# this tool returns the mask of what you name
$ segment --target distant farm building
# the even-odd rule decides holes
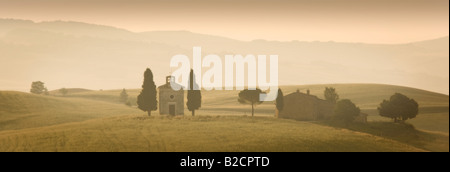
[[[175,82],[175,78],[172,76],[167,76],[166,79],[166,84],[162,85],[158,87],[159,91],[159,110],[161,115],[167,114],[172,115],[184,115],[184,91],[185,90],[181,89],[177,91],[173,90],[170,83],[172,83],[176,84]]]
[[[310,91],[308,89],[306,94],[301,92],[297,90],[298,91],[284,96],[284,107],[282,112],[278,112],[278,117],[283,118],[299,120],[306,121],[310,121],[326,119],[332,117],[334,113],[334,104],[328,101],[321,99],[313,95],[309,95]],[[367,114],[362,113],[355,118],[354,122],[367,123]]]
[[[357,116],[354,120],[354,122],[363,123],[367,123],[367,118],[368,114],[364,113],[361,112],[359,116]]]
[[[309,121],[314,120],[319,120],[327,118],[333,116],[333,112],[334,104],[324,100],[312,95],[303,93],[298,91],[284,96],[284,106],[283,111],[279,112],[278,117],[292,119]]]

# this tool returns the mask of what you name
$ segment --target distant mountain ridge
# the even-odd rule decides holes
[[[267,54],[279,54],[279,83],[283,85],[342,83],[378,83],[408,86],[448,94],[449,80],[449,61],[448,36],[426,41],[392,45],[356,43],[322,42],[308,42],[296,41],[286,42],[259,40],[249,41],[241,41],[218,36],[199,34],[186,31],[156,31],[137,33],[113,27],[76,22],[57,21],[53,22],[35,22],[27,20],[0,19],[0,60],[7,63],[0,63],[0,89],[19,90],[28,90],[29,84],[35,80],[41,80],[47,83],[49,89],[58,89],[64,87],[75,87],[96,89],[135,88],[141,84],[141,74],[146,67],[151,67],[154,73],[157,84],[162,84],[166,75],[170,74],[169,61],[172,56],[178,54],[185,54],[192,57],[192,46],[202,46],[202,56],[212,53],[220,55],[231,54]]]
[[[0,24],[2,27],[0,30],[0,34],[4,34],[9,31],[19,28],[34,28],[44,30],[57,32],[62,33],[78,35],[94,35],[93,32],[102,32],[102,34],[96,34],[96,36],[103,35],[114,32],[117,34],[121,33],[128,36],[133,34],[137,34],[144,35],[151,37],[171,37],[184,36],[188,35],[194,38],[199,39],[196,37],[214,37],[225,41],[236,42],[256,42],[260,41],[265,42],[288,43],[292,42],[315,43],[342,43],[344,42],[324,41],[326,42],[316,41],[269,41],[262,39],[258,39],[251,41],[242,41],[224,37],[220,36],[211,35],[196,33],[184,30],[174,31],[156,31],[136,32],[128,31],[128,30],[111,26],[93,24],[81,22],[71,21],[51,21],[35,22],[31,20],[13,19],[4,19],[0,18]],[[389,45],[393,45],[412,44],[425,46],[429,43],[434,43],[438,42],[443,44],[443,45],[448,44],[449,36],[442,37],[431,39],[415,42],[404,43],[398,44],[386,44]],[[362,43],[358,42],[354,43],[350,42],[350,44],[371,44],[369,43]],[[67,26],[71,27],[67,30]]]

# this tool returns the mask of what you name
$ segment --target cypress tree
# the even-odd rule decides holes
[[[276,100],[276,108],[279,110],[277,111],[282,111],[284,106],[284,97],[282,92],[281,89],[278,89],[278,94]]]
[[[186,104],[188,108],[188,110],[192,112],[192,116],[195,116],[195,110],[198,110],[201,106],[201,91],[199,90],[194,90],[194,85],[196,85],[195,80],[194,74],[192,69],[191,68],[190,74],[189,85],[190,83],[189,88],[187,96],[187,102]]]
[[[151,111],[153,111],[157,110],[157,101],[156,96],[157,92],[156,90],[156,86],[153,79],[153,75],[150,69],[148,67],[144,73],[144,81],[142,87],[143,88],[141,92],[138,96],[137,99],[138,108],[144,111],[148,112],[148,116],[151,116]]]

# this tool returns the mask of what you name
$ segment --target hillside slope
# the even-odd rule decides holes
[[[416,100],[420,105],[420,107],[449,107],[449,96],[442,94],[419,89],[408,87],[391,85],[377,84],[317,84],[313,85],[302,85],[280,86],[285,96],[298,90],[304,93],[309,89],[311,94],[323,99],[323,92],[326,87],[335,87],[341,99],[350,99],[362,109],[375,109],[383,99],[387,99],[395,93],[402,93]],[[237,98],[239,91],[211,90],[213,91],[202,91],[203,99],[202,108],[212,108],[220,106],[228,107],[241,106],[237,101]],[[95,91],[71,93],[67,96],[90,99],[99,100],[108,102],[119,103],[119,96],[122,89],[114,90]],[[135,100],[141,89],[126,89],[127,92],[132,103],[136,102]],[[267,102],[261,106],[273,104],[271,102]]]
[[[419,129],[449,133],[449,96],[446,95],[408,87],[390,85],[376,84],[318,84],[314,85],[280,86],[285,96],[298,90],[304,93],[309,89],[311,94],[323,99],[323,92],[326,87],[335,87],[341,99],[350,99],[366,113],[369,113],[369,121],[390,121],[386,118],[380,117],[376,109],[383,99],[387,99],[395,93],[402,93],[415,100],[419,103],[420,109],[418,117],[407,122],[414,124]],[[202,107],[195,113],[198,115],[251,115],[251,108],[246,105],[239,104],[237,100],[238,91],[216,91],[202,91]],[[69,94],[68,97],[80,98],[111,103],[119,103],[119,95],[122,90],[105,90],[103,91],[94,91]],[[256,107],[256,116],[273,116],[275,107],[272,102],[266,102]],[[132,104],[136,105],[136,96],[140,93],[140,89],[126,89],[129,95],[129,99]],[[185,114],[190,114],[186,109]]]
[[[387,151],[424,151],[424,150],[396,141],[364,133],[324,126],[312,123],[270,118],[228,117],[207,116],[199,117],[178,117],[174,118],[160,117],[146,117],[133,115],[128,116],[98,119],[77,123],[65,124],[35,129],[28,129],[17,131],[8,131],[0,132],[0,151],[164,151],[189,151],[237,151],[241,152],[264,151]]]
[[[203,102],[202,107],[196,113],[196,118],[188,115],[173,118],[159,115],[148,117],[141,111],[124,105],[117,100],[121,90],[89,91],[72,92],[65,97],[42,96],[19,92],[0,91],[0,151],[448,151],[448,96],[441,94],[405,87],[374,84],[333,84],[331,85],[305,85],[281,87],[286,95],[298,89],[303,92],[308,88],[314,96],[322,97],[324,87],[335,87],[342,98],[350,98],[365,111],[373,110],[379,102],[396,92],[405,94],[417,100],[423,107],[418,117],[407,122],[413,123],[416,129],[394,124],[388,120],[379,120],[377,115],[372,115],[370,124],[345,128],[335,127],[319,122],[307,122],[272,118],[274,107],[271,101],[256,107],[256,117],[250,118],[250,106],[237,104],[237,91],[202,91]],[[128,90],[130,101],[134,102],[140,89]],[[438,132],[419,131],[428,130]],[[190,114],[186,109],[185,114]]]
[[[94,101],[84,99],[55,97],[49,96],[35,95],[27,93],[7,91],[0,91],[0,130],[13,130],[46,126],[71,122],[76,122],[90,119],[135,113],[140,111],[123,105]]]

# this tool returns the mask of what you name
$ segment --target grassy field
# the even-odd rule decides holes
[[[449,112],[448,107],[431,107],[427,108],[420,108],[418,116],[416,118],[408,120],[406,122],[413,125],[417,129],[436,132],[449,133]],[[379,116],[377,111],[375,110],[366,110],[370,115],[368,116],[368,120],[374,122],[392,122],[392,120],[391,119]]]
[[[2,92],[0,94],[0,131],[5,130],[13,130],[46,126],[71,122],[77,122],[92,119],[113,116],[136,113],[140,113],[137,109],[128,107],[124,105],[99,101],[95,101],[87,99],[54,97],[50,96],[35,95],[26,93],[16,92]]]
[[[402,124],[390,122],[378,121],[373,121],[366,124],[356,123],[343,125],[336,122],[330,121],[321,121],[316,123],[327,126],[331,126],[337,128],[347,129],[353,131],[365,133],[372,135],[394,140],[426,150],[430,151],[445,152],[449,152],[449,137],[448,133],[438,132],[432,132],[428,131],[418,130],[411,124]]]
[[[220,116],[178,117],[173,118],[165,117],[146,117],[139,115],[126,116],[92,120],[79,123],[73,123],[34,129],[27,129],[19,131],[8,131],[0,132],[0,151],[425,151],[425,150],[393,140],[364,133],[314,124],[313,123],[262,117],[252,117]]]
[[[326,86],[335,87],[342,98],[349,98],[369,114],[369,123],[365,125],[356,124],[345,126],[324,122],[306,122],[273,118],[274,106],[272,102],[266,102],[256,108],[256,117],[251,118],[251,107],[237,103],[237,91],[202,91],[202,108],[196,112],[197,117],[190,117],[190,112],[185,109],[185,116],[179,117],[160,116],[156,110],[151,117],[146,117],[146,114],[135,107],[136,97],[141,90],[128,90],[129,97],[134,106],[128,107],[119,102],[119,95],[122,90],[112,90],[96,91],[81,89],[69,89],[69,94],[63,98],[56,90],[51,92],[52,96],[42,96],[25,93],[0,91],[0,151],[444,151],[449,152],[449,121],[448,96],[417,89],[387,85],[365,84],[338,84],[329,85],[282,86],[285,95],[298,90],[305,92],[308,88],[313,95],[321,96]],[[406,125],[393,124],[389,119],[378,116],[375,108],[382,99],[386,99],[395,92],[399,92],[417,100],[420,105],[420,113],[417,118],[408,121]]]

